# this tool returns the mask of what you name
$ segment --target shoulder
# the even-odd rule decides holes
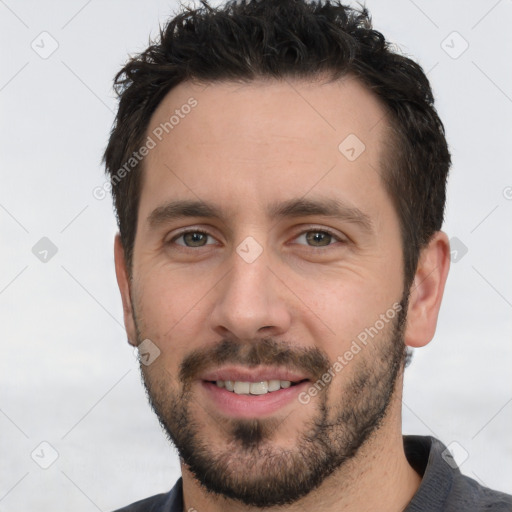
[[[441,441],[429,436],[404,436],[404,447],[407,458],[412,467],[423,477],[420,486],[406,509],[407,512],[439,511],[448,512],[481,512],[485,511],[494,512],[512,512],[512,496],[486,487],[466,475],[462,474],[449,449]]]
[[[166,502],[169,494],[160,494],[144,499],[143,499],[125,507],[118,509],[113,512],[167,512],[165,508]]]
[[[454,478],[451,492],[449,498],[449,503],[458,508],[451,508],[448,510],[464,510],[470,512],[484,511],[501,512],[512,512],[512,495],[491,489],[482,485],[475,480],[460,473]]]
[[[180,477],[172,489],[168,493],[155,495],[151,497],[138,501],[113,512],[181,512],[183,508],[182,478]]]

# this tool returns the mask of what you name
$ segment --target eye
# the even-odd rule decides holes
[[[333,244],[333,242],[338,242],[343,241],[333,234],[328,231],[324,230],[317,229],[315,230],[309,230],[304,232],[295,239],[299,244],[304,245],[308,245],[311,247],[326,247]]]
[[[201,247],[212,244],[214,239],[207,232],[199,230],[192,230],[183,232],[179,235],[173,238],[170,242],[186,247],[194,248],[195,247]],[[208,239],[211,239],[210,243],[208,243]]]

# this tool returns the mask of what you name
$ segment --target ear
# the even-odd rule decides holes
[[[421,251],[415,276],[410,291],[407,321],[405,333],[405,344],[411,347],[422,347],[429,343],[433,338],[436,328],[439,310],[450,265],[450,247],[447,235],[439,230],[432,238],[428,245]]]
[[[137,344],[137,337],[133,313],[132,306],[129,275],[126,263],[124,250],[121,241],[120,235],[118,233],[115,238],[114,249],[115,268],[117,281],[121,295],[123,307],[124,321],[129,343],[135,347]]]

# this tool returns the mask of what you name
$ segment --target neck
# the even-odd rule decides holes
[[[320,509],[325,512],[398,512],[403,510],[411,500],[420,485],[421,478],[409,464],[405,456],[401,431],[401,396],[395,396],[381,427],[363,444],[355,457],[347,462],[329,477],[316,489],[292,505],[265,508],[265,512],[293,512],[316,511]],[[184,511],[205,510],[212,512],[256,512],[263,509],[244,505],[239,502],[207,492],[189,471],[186,465],[182,463]]]

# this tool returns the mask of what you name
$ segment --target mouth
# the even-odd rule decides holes
[[[287,389],[291,387],[296,386],[304,382],[308,381],[308,379],[304,379],[297,381],[274,379],[253,382],[251,381],[229,380],[203,381],[215,385],[220,388],[238,395],[263,395],[276,392],[282,389]]]
[[[216,414],[220,413],[226,416],[240,418],[255,418],[268,416],[273,414],[296,401],[300,393],[304,391],[311,383],[311,379],[306,376],[284,370],[274,368],[260,369],[252,371],[244,368],[227,368],[204,375],[201,381],[202,389],[205,394],[205,401],[206,407],[215,409]]]

